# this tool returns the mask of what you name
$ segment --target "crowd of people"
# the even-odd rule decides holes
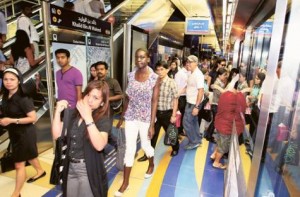
[[[141,140],[141,146],[145,154],[137,161],[142,162],[148,160],[149,163],[144,175],[145,179],[151,178],[155,170],[154,161],[156,145],[161,127],[166,131],[169,125],[177,121],[176,114],[180,113],[181,123],[178,127],[179,136],[175,145],[171,146],[170,157],[176,157],[179,151],[181,139],[186,138],[188,142],[184,148],[187,151],[196,149],[202,145],[202,138],[216,144],[214,152],[210,157],[213,161],[212,166],[219,169],[226,169],[226,164],[221,163],[222,156],[228,152],[233,128],[233,122],[235,122],[237,134],[240,135],[249,119],[258,121],[257,113],[251,113],[259,108],[265,76],[264,72],[256,71],[252,74],[247,73],[246,67],[243,63],[237,68],[232,68],[231,64],[220,57],[211,61],[206,58],[201,62],[196,55],[191,55],[181,60],[177,57],[172,58],[167,62],[160,61],[156,63],[154,68],[149,67],[150,57],[148,51],[140,48],[135,51],[135,68],[127,76],[128,84],[124,93],[117,79],[108,76],[109,64],[100,60],[90,65],[90,75],[86,88],[82,91],[83,79],[81,71],[71,64],[71,53],[66,49],[61,48],[54,51],[56,62],[60,68],[55,74],[57,89],[57,101],[52,126],[53,139],[57,139],[61,134],[63,126],[62,118],[64,109],[72,109],[72,113],[69,118],[68,163],[64,170],[63,193],[67,196],[107,196],[108,186],[104,164],[104,150],[108,143],[117,148],[116,138],[111,133],[115,110],[119,108],[123,108],[117,127],[125,125],[126,149],[124,159],[124,168],[123,181],[118,191],[113,195],[120,196],[130,187],[129,178],[134,164],[138,135]],[[12,196],[20,196],[21,189],[26,179],[25,162],[29,161],[37,171],[36,175],[28,179],[29,184],[47,175],[37,160],[36,130],[33,124],[36,120],[36,114],[31,98],[22,87],[22,75],[42,61],[45,56],[40,56],[38,48],[39,36],[30,19],[31,7],[28,3],[22,7],[22,15],[18,18],[15,44],[12,45],[10,58],[6,58],[0,50],[0,67],[2,72],[3,84],[1,90],[3,97],[1,111],[0,125],[8,128],[12,146],[12,150],[16,171],[16,184]],[[98,18],[104,15],[104,1],[78,0],[74,3],[64,2],[64,7]],[[6,38],[6,32],[1,29],[0,33],[0,49]],[[202,121],[204,108],[209,111],[210,121]],[[250,129],[251,137],[255,138],[255,126],[250,123]],[[203,122],[206,126],[204,131],[199,128]],[[251,112],[245,115],[246,110]]]

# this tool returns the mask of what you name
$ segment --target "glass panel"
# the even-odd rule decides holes
[[[278,63],[275,79],[274,91],[272,92],[270,97],[271,103],[269,110],[269,121],[267,125],[265,144],[263,155],[264,162],[261,165],[258,183],[256,192],[257,196],[299,196],[300,192],[300,168],[299,164],[300,152],[300,97],[299,93],[300,83],[300,58],[298,53],[300,49],[299,45],[300,41],[299,37],[296,32],[300,30],[300,27],[298,22],[300,15],[299,11],[300,5],[299,1],[293,0],[291,4],[290,10],[286,17],[286,27],[287,32],[282,44],[281,55],[283,58],[282,62]]]

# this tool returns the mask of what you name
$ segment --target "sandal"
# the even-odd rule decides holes
[[[215,166],[213,162],[212,167],[219,169],[225,170],[226,168],[226,166],[221,163],[219,163],[216,165]]]
[[[215,160],[215,156],[213,156],[213,153],[210,157],[210,160],[213,161]]]

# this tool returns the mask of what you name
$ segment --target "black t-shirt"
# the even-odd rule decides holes
[[[86,124],[84,121],[78,126],[79,117],[77,117],[73,123],[72,127],[71,128],[70,135],[69,135],[71,139],[70,142],[70,146],[69,157],[79,159],[83,159],[84,157],[84,148],[83,143],[84,143],[83,139],[87,137],[86,134]],[[109,133],[111,129],[111,122],[110,122],[108,117],[103,117],[95,123],[97,125],[96,126],[100,132],[105,132]]]

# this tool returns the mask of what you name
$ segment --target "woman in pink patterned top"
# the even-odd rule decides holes
[[[149,159],[149,165],[144,178],[149,178],[152,176],[154,169],[154,165],[153,161],[154,151],[150,140],[154,133],[154,126],[156,114],[159,89],[159,84],[158,77],[148,65],[150,59],[147,50],[143,49],[137,49],[135,53],[135,63],[136,65],[135,70],[128,74],[128,87],[127,87],[122,117],[116,127],[120,127],[125,117],[125,125],[126,147],[124,162],[124,169],[123,182],[119,190],[115,192],[115,196],[122,196],[124,192],[128,189],[130,173],[134,162],[134,158],[136,150],[136,143],[138,135],[140,135],[142,149],[143,149]],[[124,112],[125,114],[123,119]]]

